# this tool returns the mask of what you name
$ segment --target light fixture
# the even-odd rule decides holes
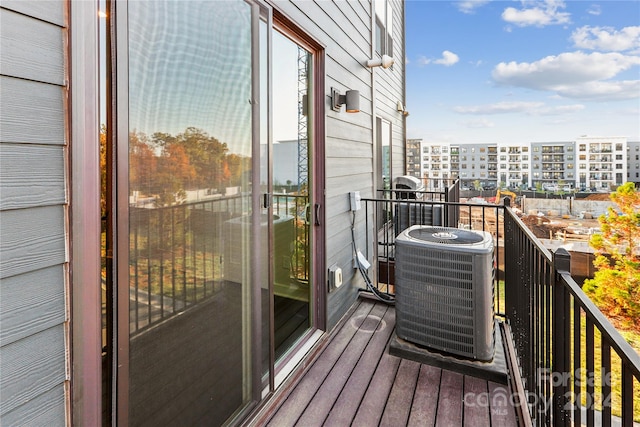
[[[355,113],[360,111],[359,105],[360,101],[360,95],[358,90],[350,90],[346,91],[344,95],[340,94],[339,90],[331,87],[331,101],[332,109],[339,112],[342,105],[345,105],[346,112],[351,113]]]
[[[398,101],[397,104],[397,111],[402,113],[405,116],[409,116],[409,112],[406,110],[406,106],[403,105],[401,101]]]
[[[394,64],[394,60],[395,59],[390,56],[385,54],[380,58],[367,60],[367,64],[366,62],[367,67],[371,68],[379,66],[381,66],[386,69],[387,68],[388,68]]]

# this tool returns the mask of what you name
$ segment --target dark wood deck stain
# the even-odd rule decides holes
[[[390,355],[387,348],[395,325],[395,308],[363,298],[352,311],[350,316],[333,332],[329,343],[285,398],[279,408],[274,409],[267,425],[278,427],[287,426],[390,426],[442,426],[446,427],[463,426],[511,427],[517,425],[514,408],[509,404],[511,394],[507,386]]]

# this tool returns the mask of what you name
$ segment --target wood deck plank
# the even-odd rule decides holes
[[[355,417],[352,424],[353,427],[368,427],[378,425],[383,413],[390,392],[394,382],[401,359],[385,352],[380,360],[380,362],[366,391],[365,396],[359,406]]]
[[[275,413],[265,425],[280,426],[335,426],[446,427],[470,426],[517,427],[516,414],[510,402],[511,395],[508,386],[390,355],[389,346],[395,327],[395,309],[377,301],[361,299],[346,319],[332,333],[326,345],[312,365],[307,367],[300,380],[276,400],[282,405],[269,411]],[[264,421],[248,425],[264,426]]]
[[[507,386],[488,381],[489,400],[491,423],[491,427],[509,427],[517,425],[515,411],[511,403],[512,394]]]
[[[292,391],[274,415],[269,421],[268,425],[279,427],[281,426],[294,425],[317,391],[332,368],[351,340],[357,329],[350,327],[350,322],[346,322],[337,332],[331,340],[331,345],[327,346],[315,362]],[[369,301],[362,301],[355,310],[352,317],[359,318],[363,321],[365,317],[375,305]]]
[[[489,397],[487,381],[469,376],[464,376],[464,392],[463,396],[464,414],[464,427],[490,426],[489,403]]]
[[[462,414],[463,408],[462,404],[463,392],[463,382],[464,378],[461,374],[446,370],[442,371],[436,423],[436,427],[442,427],[461,426],[463,420]]]
[[[424,364],[421,366],[412,406],[410,418],[407,425],[411,427],[426,427],[435,425],[441,376],[442,369]]]
[[[388,426],[390,427],[406,425],[409,418],[416,386],[420,370],[420,364],[409,360],[403,359],[400,364],[396,378],[387,402],[380,426]]]
[[[297,424],[301,426],[309,427],[322,425],[348,379],[374,333],[380,326],[382,318],[387,310],[387,307],[382,305],[375,305],[371,311],[360,325],[360,327],[352,338],[348,346],[342,354],[320,388],[317,393],[319,398],[313,399],[307,407],[299,419]],[[359,322],[358,318],[351,318],[355,321]]]
[[[326,421],[326,426],[343,426],[350,425],[355,416],[359,404],[362,400],[373,375],[385,351],[394,328],[395,322],[395,310],[388,309],[382,319],[383,328],[373,335],[370,341],[347,381],[343,389],[330,412]]]

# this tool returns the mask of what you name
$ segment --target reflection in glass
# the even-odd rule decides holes
[[[129,2],[129,243],[130,300],[129,425],[220,425],[251,399],[250,293],[251,275],[251,206],[252,106],[250,102],[252,83],[251,5],[241,0],[223,1],[133,1]]]
[[[285,356],[311,326],[310,305],[310,212],[309,191],[312,186],[309,170],[310,161],[309,134],[310,109],[308,108],[311,79],[310,73],[312,57],[308,51],[280,33],[274,31],[273,36],[273,136],[273,171],[272,182],[274,194],[273,201],[273,251],[275,355],[277,360]]]

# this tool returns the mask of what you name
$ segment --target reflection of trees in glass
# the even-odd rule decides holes
[[[242,185],[242,169],[247,169],[250,159],[234,154],[229,154],[227,145],[199,128],[188,127],[185,131],[177,135],[159,132],[153,133],[150,137],[141,132],[131,132],[129,137],[130,155],[130,179],[131,191],[154,199],[156,206],[167,206],[184,201],[187,190],[208,189],[214,192],[222,192],[225,187]]]

